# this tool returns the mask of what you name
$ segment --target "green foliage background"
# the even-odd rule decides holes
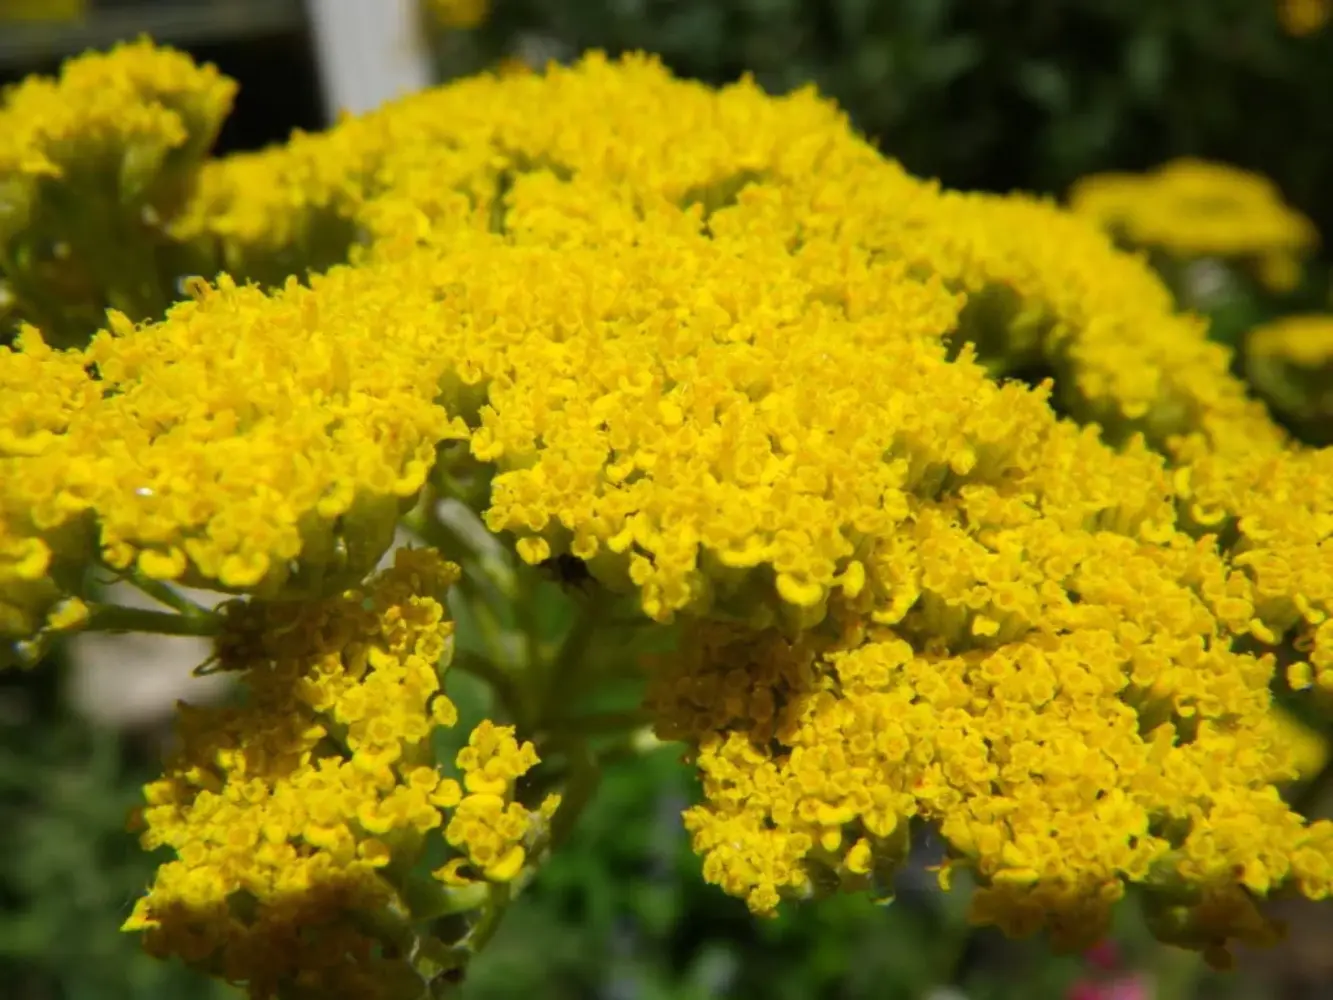
[[[472,73],[508,56],[567,58],[587,48],[655,51],[680,74],[719,84],[748,71],[776,92],[812,81],[847,108],[857,126],[915,171],[962,187],[1063,191],[1079,175],[1103,169],[1142,169],[1182,153],[1217,158],[1266,173],[1329,234],[1333,227],[1333,26],[1303,40],[1284,36],[1267,0],[655,0],[498,0],[480,29],[436,37],[442,77]],[[466,992],[475,1000],[692,1000],[763,997],[768,1000],[918,998],[952,983],[974,1000],[1060,997],[1079,970],[1077,960],[1051,958],[1040,943],[1008,943],[966,929],[962,895],[943,897],[922,867],[891,907],[856,898],[835,899],[757,923],[739,902],[704,884],[678,819],[695,786],[678,748],[666,747],[613,767],[571,842],[512,910],[492,946],[473,969]],[[124,830],[125,815],[156,766],[161,734],[133,736],[92,730],[63,707],[64,664],[55,661],[39,672],[0,675],[0,990],[15,1000],[211,1000],[227,990],[142,956],[117,928],[154,865]],[[1150,948],[1129,907],[1121,937],[1130,960],[1159,974],[1161,999],[1298,996],[1257,972],[1217,981],[1188,960]],[[1231,327],[1271,312],[1249,289],[1234,290],[1218,308]],[[468,722],[486,709],[480,691],[453,689]]]

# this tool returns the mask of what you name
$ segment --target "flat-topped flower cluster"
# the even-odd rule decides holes
[[[686,816],[708,877],[761,912],[833,888],[885,888],[905,856],[910,823],[933,822],[950,847],[941,878],[966,868],[979,883],[973,915],[1018,934],[1045,927],[1065,946],[1095,940],[1128,887],[1142,888],[1160,936],[1224,959],[1228,942],[1270,933],[1257,902],[1282,891],[1323,899],[1333,886],[1333,823],[1306,823],[1277,792],[1296,766],[1269,707],[1279,650],[1293,686],[1333,685],[1333,453],[1296,447],[1248,394],[1200,319],[1179,313],[1145,261],[1118,251],[1093,225],[1041,200],[943,191],[883,158],[813,91],[772,98],[747,81],[718,91],[674,79],[651,59],[589,57],[570,69],[464,80],[268,151],[206,163],[171,226],[172,238],[233,269],[150,323],[114,313],[84,348],[57,352],[30,326],[0,357],[0,626],[20,639],[63,625],[86,566],[323,609],[371,570],[440,464],[462,454],[485,483],[475,512],[529,564],[576,557],[606,593],[634,596],[645,619],[679,628],[679,652],[653,664],[650,704],[662,735],[692,745],[705,796]],[[371,867],[382,854],[365,820],[335,844],[290,821],[272,850],[339,851]],[[394,787],[432,805],[417,827],[465,815],[456,790],[399,769]],[[348,263],[267,287],[243,282],[293,271],[332,233]],[[168,885],[212,866],[213,852],[180,847]],[[132,73],[140,49],[99,57]],[[309,770],[322,789],[344,779]],[[1004,376],[1039,369],[1036,385]]]

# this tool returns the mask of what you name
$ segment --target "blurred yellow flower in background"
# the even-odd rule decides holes
[[[1328,761],[1330,754],[1329,738],[1296,718],[1288,711],[1274,707],[1273,720],[1276,731],[1276,739],[1284,744],[1298,780],[1308,780],[1317,775]]]
[[[1333,444],[1333,313],[1291,314],[1251,330],[1244,344],[1245,371],[1250,381],[1274,409],[1296,425],[1308,440],[1321,444]]]
[[[1333,15],[1333,3],[1328,0],[1277,0],[1277,14],[1283,29],[1290,35],[1300,37],[1312,34],[1322,29]]]
[[[1084,177],[1071,189],[1069,200],[1072,210],[1097,222],[1132,247],[1157,249],[1180,259],[1215,257],[1253,262],[1261,280],[1274,291],[1289,290],[1299,277],[1301,260],[1318,246],[1319,237],[1310,220],[1284,203],[1279,189],[1264,177],[1227,165],[1183,157],[1145,174],[1109,173]]]
[[[0,22],[8,21],[69,21],[78,20],[87,12],[88,0],[0,0]]]
[[[475,28],[484,22],[490,8],[490,0],[425,0],[426,8],[436,24],[445,29],[458,30],[467,30]]]

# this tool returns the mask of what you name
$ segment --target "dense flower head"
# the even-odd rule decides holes
[[[272,297],[222,278],[217,286],[192,285],[196,298],[175,306],[161,323],[139,328],[117,313],[84,352],[50,350],[30,328],[16,350],[0,349],[0,380],[13,387],[4,395],[0,453],[5,469],[0,539],[20,560],[20,579],[37,579],[49,570],[53,554],[77,543],[116,570],[138,569],[150,578],[183,581],[220,589],[327,593],[367,572],[389,545],[402,502],[409,502],[426,478],[438,441],[467,433],[434,400],[445,361],[414,332],[429,313],[427,293],[412,294],[343,268],[307,287],[293,283]]]
[[[313,212],[326,228],[342,216],[385,249],[476,227],[504,232],[511,242],[561,246],[632,241],[641,230],[698,232],[692,212],[702,213],[704,232],[789,248],[902,260],[921,274],[938,274],[974,302],[962,335],[995,350],[994,367],[1019,367],[1040,360],[1067,376],[1060,391],[1088,419],[1106,420],[1124,433],[1143,428],[1161,444],[1174,435],[1201,431],[1211,439],[1271,439],[1276,433],[1227,368],[1227,352],[1208,342],[1201,322],[1174,313],[1169,292],[1143,263],[1118,252],[1094,227],[1038,200],[944,192],[907,174],[850,131],[842,113],[807,89],[773,99],[747,81],[719,90],[672,78],[658,63],[635,56],[614,63],[594,54],[573,68],[551,67],[544,75],[482,76],[402,99],[382,109],[263,155],[219,161],[184,228],[198,238],[222,240],[236,264],[262,244],[270,256],[301,242]],[[833,271],[834,281],[851,281],[847,294],[864,293],[868,277]]]
[[[210,65],[197,66],[187,55],[141,42],[120,45],[107,54],[91,54],[65,64],[59,79],[33,76],[7,91],[0,102],[0,248],[30,225],[40,230],[52,224],[77,231],[77,220],[63,218],[63,200],[51,194],[52,185],[82,191],[85,198],[109,198],[113,204],[149,205],[177,198],[190,179],[188,169],[211,145],[231,105],[237,86]],[[98,225],[90,216],[81,223],[85,229]]]
[[[1295,449],[1235,376],[1201,320],[1176,312],[1167,286],[1090,222],[1037,199],[944,192],[883,158],[811,91],[772,99],[748,81],[720,90],[675,80],[653,60],[595,57],[542,75],[484,76],[414,96],[281,148],[209,166],[175,229],[262,282],[310,261],[315,232],[338,232],[349,263],[268,289],[223,276],[151,324],[115,314],[84,351],[53,351],[33,329],[0,358],[0,473],[0,600],[19,630],[71,617],[70,569],[90,559],[143,576],[260,595],[234,609],[219,655],[282,705],[261,763],[335,790],[326,822],[300,843],[338,859],[356,886],[378,887],[398,830],[439,828],[456,855],[434,875],[453,889],[517,878],[553,806],[516,802],[513,784],[536,760],[514,732],[483,723],[457,760],[463,783],[452,786],[413,755],[438,720],[433,673],[396,644],[440,608],[404,597],[381,615],[340,594],[375,563],[424,485],[449,495],[442,467],[466,466],[482,488],[457,495],[529,564],[573,557],[608,591],[634,596],[647,618],[682,625],[684,650],[655,670],[653,705],[662,734],[695,744],[706,800],[687,817],[710,878],[760,911],[831,887],[884,888],[906,853],[909,823],[929,820],[981,884],[974,915],[1017,933],[1044,927],[1070,947],[1096,938],[1126,886],[1146,887],[1161,935],[1211,952],[1269,933],[1253,899],[1279,889],[1326,896],[1333,835],[1286,809],[1275,788],[1296,773],[1269,709],[1276,648],[1289,637],[1308,657],[1293,682],[1331,676],[1329,452]],[[214,805],[174,767],[162,825]],[[410,687],[415,711],[381,728],[369,684]],[[237,746],[256,709],[198,725]]]
[[[428,835],[441,836],[464,849],[454,867],[472,864],[476,879],[511,880],[524,867],[524,847],[542,819],[512,801],[513,781],[538,762],[531,744],[517,745],[510,729],[483,722],[460,757],[464,783],[445,777],[433,763],[431,733],[456,722],[456,709],[440,688],[437,664],[449,662],[453,627],[445,615],[441,596],[458,572],[429,549],[398,551],[394,564],[362,588],[322,602],[234,604],[217,650],[224,667],[241,671],[247,697],[242,707],[180,709],[180,745],[163,778],[147,787],[141,817],[145,847],[170,847],[174,853],[124,926],[144,932],[151,951],[173,955],[264,997],[283,987],[358,998],[394,994],[394,983],[411,973],[405,948],[411,917],[401,879]]]
[[[354,498],[382,508],[419,486],[437,443],[469,433],[472,454],[497,468],[491,527],[516,531],[533,562],[563,548],[640,587],[654,617],[742,596],[738,613],[749,615],[748,570],[765,565],[797,608],[818,608],[841,572],[853,573],[863,509],[882,521],[891,495],[938,488],[931,478],[1004,462],[1015,420],[1049,421],[1040,400],[989,385],[952,339],[987,342],[986,325],[1001,327],[999,364],[1036,352],[1056,368],[1061,396],[1080,398],[1123,439],[1141,426],[1156,444],[1195,431],[1212,443],[1280,441],[1196,325],[1172,313],[1164,289],[1090,228],[1042,203],[945,194],[906,175],[849,132],[840,113],[806,91],[773,100],[748,83],[718,91],[674,80],[653,61],[591,58],[576,68],[502,79],[483,77],[403,100],[384,110],[221,169],[236,176],[275,170],[282,184],[236,183],[232,209],[191,217],[215,222],[215,236],[262,242],[261,209],[282,191],[305,191],[315,206],[358,223],[376,240],[361,264],[270,295],[224,282],[141,331],[116,317],[83,356],[102,396],[28,462],[21,505],[55,507],[44,528],[92,514],[105,561],[165,578],[272,590],[337,560],[339,524]],[[82,496],[38,469],[81,465],[90,481]],[[995,296],[1011,296],[998,321],[983,314]],[[698,551],[720,560],[726,572],[701,572]],[[745,525],[761,510],[781,512],[771,524]],[[274,248],[289,237],[277,212]]]
[[[1230,352],[1209,340],[1203,320],[1174,310],[1169,291],[1143,259],[1118,251],[1104,235],[1051,203],[1027,196],[945,193],[938,225],[949,233],[944,256],[935,241],[924,243],[925,259],[936,272],[949,275],[972,293],[961,335],[972,337],[1008,364],[1044,364],[1053,369],[1064,406],[1080,420],[1099,423],[1117,439],[1142,431],[1156,447],[1185,455],[1201,442],[1212,451],[1266,449],[1278,446],[1283,438],[1258,402],[1248,397],[1244,384],[1229,374]]]
[[[65,64],[59,79],[31,76],[5,94],[0,111],[0,179],[9,182],[22,177],[59,177],[114,166],[123,181],[131,181],[152,162],[191,145],[198,151],[208,148],[231,104],[237,86],[210,65],[198,66],[186,55],[144,41],[120,45],[107,54],[90,54]]]
[[[695,740],[706,800],[685,814],[708,879],[746,899],[756,913],[771,913],[781,898],[800,898],[835,887],[891,892],[893,874],[906,855],[909,822],[920,817],[938,826],[949,848],[940,879],[963,866],[978,880],[972,918],[1021,936],[1046,927],[1059,947],[1084,948],[1105,934],[1113,904],[1134,884],[1175,915],[1174,940],[1221,957],[1231,939],[1256,944],[1271,932],[1251,900],[1287,885],[1316,900],[1330,894],[1333,823],[1308,825],[1282,802],[1271,782],[1296,776],[1292,750],[1267,708],[1271,663],[1193,642],[1187,668],[1158,660],[1170,641],[1108,605],[1102,607],[1105,626],[1042,632],[1019,642],[955,654],[921,652],[889,629],[822,651],[813,644],[708,627],[697,633],[687,658],[661,679],[657,702],[668,736]]]
[[[197,66],[186,55],[142,41],[67,62],[58,78],[31,77],[0,95],[0,284],[5,302],[0,311],[0,344],[10,340],[11,313],[42,326],[44,334],[61,345],[86,343],[108,304],[130,311],[138,319],[158,315],[169,297],[169,253],[160,226],[186,198],[199,164],[213,142],[230,107],[237,86],[210,65]]]
[[[1227,540],[1225,555],[1235,569],[1228,581],[1228,590],[1253,617],[1249,629],[1252,638],[1274,646],[1291,637],[1300,658],[1288,668],[1292,684],[1301,689],[1316,681],[1322,689],[1333,688],[1333,448],[1288,451],[1280,454],[1204,458],[1175,474],[1177,498],[1183,513],[1196,525]]]
[[[1278,189],[1266,178],[1225,164],[1186,158],[1175,160],[1143,175],[1115,173],[1093,175],[1080,181],[1070,193],[1071,209],[1110,229],[1133,246],[1158,248],[1179,258],[1216,257],[1252,260],[1259,265],[1261,279],[1280,291],[1294,284],[1298,261],[1315,248],[1319,236],[1312,223],[1299,212],[1285,204]]]

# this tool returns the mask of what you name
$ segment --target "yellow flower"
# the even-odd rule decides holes
[[[1191,159],[1177,159],[1145,175],[1101,174],[1082,179],[1069,194],[1072,209],[1114,232],[1135,247],[1158,248],[1179,258],[1214,257],[1254,260],[1275,290],[1284,292],[1293,282],[1295,262],[1309,254],[1318,243],[1318,234],[1309,220],[1285,204],[1278,189],[1264,177],[1223,164]]]
[[[811,91],[772,99],[748,81],[720,90],[675,80],[653,60],[594,57],[544,75],[484,76],[412,97],[276,151],[212,168],[180,232],[267,265],[306,256],[316,219],[357,232],[347,264],[269,292],[225,278],[140,328],[117,314],[84,352],[53,353],[33,333],[0,358],[0,381],[57,388],[32,417],[0,407],[3,600],[44,623],[80,555],[148,575],[298,601],[234,604],[220,660],[295,691],[266,737],[232,737],[172,773],[171,810],[212,808],[239,769],[283,769],[254,793],[266,802],[300,779],[291,826],[271,825],[273,841],[329,858],[339,876],[379,892],[405,845],[435,829],[457,853],[434,873],[441,892],[523,880],[555,800],[534,809],[514,794],[536,751],[513,731],[483,723],[457,758],[461,782],[440,778],[421,748],[456,717],[422,666],[443,651],[442,608],[414,582],[374,613],[337,594],[363,576],[443,455],[476,481],[459,495],[528,562],[577,559],[606,590],[634,596],[648,618],[681,624],[682,650],[655,669],[652,703],[662,735],[693,743],[706,797],[686,818],[709,877],[762,913],[832,887],[887,890],[914,818],[930,821],[982,886],[974,915],[1016,934],[1047,927],[1064,947],[1093,940],[1131,885],[1162,907],[1160,934],[1218,956],[1267,932],[1250,899],[1289,887],[1314,899],[1328,894],[1333,828],[1290,813],[1273,785],[1293,764],[1270,714],[1274,655],[1250,651],[1292,637],[1308,662],[1293,678],[1333,679],[1332,452],[1294,449],[1143,260],[1121,253],[1095,224],[1038,199],[943,192],[885,160]],[[186,848],[163,884],[183,899],[223,899],[209,844]],[[1054,376],[1036,387],[992,376],[1036,367]],[[214,955],[217,941],[182,938],[175,951]],[[286,741],[247,757],[249,739]]]
[[[408,973],[401,935],[410,933],[395,865],[411,864],[430,832],[467,824],[469,856],[489,879],[512,880],[524,863],[523,849],[544,818],[497,794],[460,796],[459,786],[431,765],[430,737],[436,726],[455,717],[437,677],[448,661],[453,625],[444,616],[441,596],[458,571],[429,550],[399,550],[394,566],[358,590],[322,602],[232,605],[218,652],[225,667],[240,670],[249,695],[244,708],[181,709],[181,746],[162,779],[146,787],[141,819],[145,848],[170,847],[174,852],[124,927],[144,933],[147,948],[243,983],[256,998],[297,982],[342,997],[392,996],[392,982]],[[504,792],[538,760],[529,743],[519,749],[507,733],[483,722],[470,741],[486,757],[475,766],[506,777]],[[477,809],[477,798],[495,799],[499,810]]]
[[[0,112],[0,178],[31,176],[64,177],[109,169],[132,189],[137,176],[152,162],[190,147],[197,153],[207,149],[230,106],[236,85],[211,66],[197,67],[187,56],[143,42],[123,44],[106,54],[91,54],[66,63],[59,80],[32,76],[8,93]]]
[[[162,222],[177,208],[229,110],[237,86],[210,65],[196,66],[186,55],[142,41],[67,62],[58,79],[32,76],[7,92],[0,104],[0,252],[6,292],[18,316],[36,324],[59,345],[82,343],[99,324],[108,303],[142,318],[159,313],[168,298]]]
[[[970,866],[982,886],[973,902],[973,918],[1021,936],[1046,927],[1059,948],[1081,948],[1105,934],[1113,906],[1133,884],[1155,897],[1187,899],[1191,887],[1263,895],[1287,885],[1316,900],[1330,893],[1333,823],[1308,824],[1284,805],[1269,782],[1299,765],[1300,752],[1267,711],[1271,662],[1204,648],[1207,617],[1166,630],[1146,601],[1136,606],[1124,592],[1102,595],[1076,570],[1069,586],[1087,589],[1093,608],[1070,608],[1064,625],[1000,647],[955,655],[921,654],[891,631],[844,650],[710,626],[698,631],[684,661],[660,681],[657,702],[668,736],[695,739],[706,800],[685,815],[707,879],[748,900],[752,911],[770,914],[781,898],[803,898],[822,885],[891,891],[893,873],[906,855],[908,821],[919,817],[939,826],[957,864]],[[1195,947],[1223,948],[1228,940],[1255,940],[1241,913],[1228,925],[1200,903],[1179,907]],[[1192,644],[1191,671],[1150,662],[1171,644]]]
[[[323,594],[360,579],[388,547],[401,506],[422,487],[440,441],[467,433],[436,400],[447,359],[437,356],[427,318],[432,308],[429,288],[405,289],[345,268],[304,287],[293,282],[272,297],[222,278],[216,288],[196,284],[195,299],[176,306],[160,324],[138,328],[118,314],[84,352],[52,352],[31,332],[14,352],[0,349],[0,379],[38,376],[0,409],[0,457],[9,472],[0,486],[0,510],[16,510],[3,535],[20,548],[41,544],[51,550],[95,524],[102,559],[117,570],[137,567],[150,576],[224,589]],[[24,411],[24,398],[42,396],[33,411]]]
[[[1333,314],[1308,314],[1282,317],[1255,329],[1248,336],[1246,346],[1249,358],[1285,363],[1301,369],[1317,369],[1333,360]]]
[[[1242,448],[1281,437],[1228,370],[1228,358],[1197,321],[1174,313],[1170,294],[1145,264],[1118,252],[1086,222],[1031,198],[950,194],[910,177],[850,132],[838,111],[806,90],[775,100],[747,82],[718,91],[671,78],[657,63],[636,56],[615,64],[593,54],[574,68],[552,67],[543,75],[481,76],[407,98],[252,161],[225,161],[213,170],[225,197],[205,197],[186,213],[187,229],[232,243],[227,259],[244,268],[249,246],[280,260],[307,260],[310,211],[335,229],[338,217],[354,221],[385,256],[429,240],[450,241],[461,230],[496,230],[511,244],[592,248],[670,233],[688,238],[704,226],[711,237],[802,249],[796,262],[828,274],[820,292],[861,313],[876,308],[873,276],[847,254],[905,263],[916,274],[937,274],[969,297],[959,337],[976,340],[988,364],[1001,370],[1041,362],[1057,369],[1061,398],[1084,418],[1107,422],[1120,437],[1141,428],[1161,447],[1176,435],[1201,432],[1215,445],[1225,440]]]

